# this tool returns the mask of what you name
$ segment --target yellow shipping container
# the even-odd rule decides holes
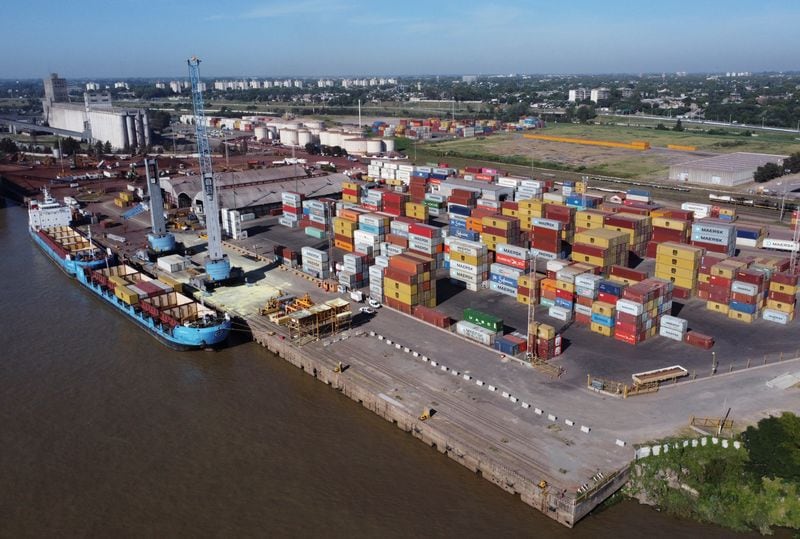
[[[530,299],[527,295],[521,294],[517,294],[516,298],[518,302],[527,305],[530,303]]]
[[[794,313],[796,304],[790,303],[785,303],[775,300],[771,299],[767,299],[766,303],[766,307],[772,309],[787,313]]]
[[[616,309],[616,305],[609,303],[600,301],[596,301],[592,303],[592,312],[598,314],[608,317],[614,316]]]
[[[576,223],[598,223],[602,226],[604,218],[608,213],[596,210],[578,210],[575,215],[575,219]]]
[[[550,325],[546,324],[539,324],[536,330],[537,337],[547,339],[551,339],[556,336],[556,332],[554,327]]]
[[[518,218],[520,217],[519,211],[509,208],[502,208],[502,215]]]
[[[658,244],[656,252],[657,256],[662,255],[672,258],[683,259],[700,262],[699,261],[704,252],[703,248],[682,244],[675,242],[666,242]]]
[[[654,217],[652,220],[652,226],[662,228],[673,230],[681,231],[685,231],[689,224],[687,221],[684,221],[660,217]]]
[[[116,297],[120,299],[125,303],[129,305],[133,305],[138,303],[139,299],[138,294],[132,291],[126,286],[117,286],[114,291]]]
[[[786,294],[796,295],[798,291],[798,287],[797,286],[782,284],[777,282],[771,281],[769,285],[769,290],[772,291],[781,293]]]
[[[729,305],[708,300],[706,304],[706,309],[718,312],[728,315],[727,314],[729,310]]]
[[[731,309],[729,309],[728,314],[728,318],[741,321],[747,323],[751,323],[757,319],[758,313],[753,314],[741,312]]]
[[[556,283],[556,288],[559,289],[564,290],[568,292],[574,293],[575,291],[575,287],[574,283],[570,283],[566,281],[557,280]]]
[[[711,276],[717,276],[729,279],[734,279],[736,274],[739,269],[746,267],[746,263],[733,261],[729,259],[717,264],[714,264],[710,269]]]
[[[597,257],[580,253],[572,253],[572,260],[578,262],[589,264],[599,267],[604,268],[611,265],[611,261],[605,259],[601,257]]]
[[[513,229],[516,228],[516,222],[512,220],[500,219],[490,216],[486,216],[482,218],[481,222],[484,227],[490,227],[505,230]]]
[[[710,281],[711,276],[708,274],[698,273],[697,280],[701,283],[709,283]]]
[[[602,325],[595,322],[591,322],[590,326],[590,330],[595,333],[608,337],[613,336],[614,332],[614,328],[612,327]]]
[[[679,258],[666,255],[661,255],[657,254],[656,259],[656,268],[663,266],[666,267],[675,267],[686,270],[695,271],[699,268],[699,260],[691,260],[683,258]]]
[[[357,204],[359,202],[359,198],[358,197],[353,195],[343,194],[341,199],[345,202],[348,202]]]
[[[654,276],[661,279],[668,280],[676,286],[687,289],[695,290],[696,288],[697,281],[691,278],[687,278],[663,273],[656,271]]]
[[[487,259],[486,255],[478,256],[474,256],[456,252],[450,251],[450,260],[474,266],[478,266],[487,263]]]
[[[607,248],[617,246],[628,242],[628,234],[624,232],[613,231],[607,228],[599,228],[577,233],[574,237],[575,243],[582,243]]]

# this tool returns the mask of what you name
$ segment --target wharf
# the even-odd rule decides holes
[[[246,318],[256,341],[270,351],[357,402],[452,459],[569,528],[624,484],[634,451],[610,445],[605,449],[588,433],[544,412],[539,416],[533,406],[509,395],[480,386],[472,375],[453,369],[374,331],[359,327],[331,337],[299,346],[284,329],[257,315]],[[458,350],[460,338],[443,334],[436,336],[443,346],[452,338]],[[382,309],[379,316],[400,318],[401,314]],[[423,421],[419,417],[424,409],[433,410],[432,417]],[[451,361],[450,354],[442,354],[441,362]],[[344,366],[343,372],[335,372],[340,360]],[[520,418],[520,412],[526,413],[528,420]]]

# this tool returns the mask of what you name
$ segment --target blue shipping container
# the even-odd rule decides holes
[[[598,324],[608,327],[614,327],[615,323],[613,318],[596,313],[592,313],[591,317],[591,321]]]
[[[737,238],[742,238],[758,240],[759,235],[758,231],[742,229],[737,229]]]
[[[570,310],[572,310],[574,304],[570,301],[562,298],[556,298],[554,304],[560,307]]]
[[[456,204],[448,204],[448,212],[453,213],[459,215],[470,216],[471,210],[469,207]]]
[[[639,196],[644,196],[648,197],[651,195],[650,191],[646,190],[638,189],[628,189],[626,193]]]
[[[600,292],[608,293],[616,296],[621,298],[623,287],[623,285],[610,281],[604,280],[600,282],[598,288]]]
[[[493,273],[490,273],[490,281],[494,281],[507,286],[517,288],[518,284],[517,280],[501,275]]]
[[[732,301],[728,304],[730,308],[736,311],[751,314],[755,314],[757,306],[736,301]]]

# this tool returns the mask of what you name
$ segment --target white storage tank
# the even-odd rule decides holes
[[[396,151],[395,148],[395,140],[393,139],[383,139],[383,141],[384,151],[388,153],[388,152],[392,152]]]
[[[282,144],[290,146],[298,146],[298,131],[293,129],[281,128],[279,137]]]
[[[319,120],[306,120],[302,122],[304,126],[309,129],[322,129],[324,124],[324,122]]]
[[[303,148],[305,145],[313,142],[313,136],[309,131],[305,130],[300,130],[296,133],[298,133],[298,145]]]
[[[330,133],[327,131],[322,130],[319,134],[319,136],[320,144],[326,146],[331,146],[330,141]]]
[[[260,141],[265,140],[269,138],[269,131],[267,127],[256,127],[254,130],[254,134],[257,141]]]
[[[378,154],[382,153],[383,149],[383,145],[381,139],[366,139],[366,152],[369,154]]]
[[[367,140],[362,138],[348,138],[343,141],[342,147],[346,150],[348,154],[352,154],[361,155],[366,154],[367,150]]]

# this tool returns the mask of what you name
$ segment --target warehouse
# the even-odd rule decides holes
[[[786,156],[756,153],[737,152],[729,154],[724,154],[674,165],[670,166],[669,175],[670,180],[688,183],[717,185],[730,187],[739,185],[753,181],[753,175],[756,169],[768,163],[775,163],[781,165]]]
[[[301,167],[288,166],[237,172],[227,172],[215,173],[215,178],[218,188],[219,206],[223,208],[243,210],[248,209],[257,213],[281,206],[281,193],[288,191],[302,193],[306,198],[327,197],[341,193],[341,181],[347,177],[343,174],[334,174],[309,177]],[[200,175],[165,177],[160,179],[161,186],[165,193],[165,201],[179,207],[191,207],[202,214],[202,187]]]

